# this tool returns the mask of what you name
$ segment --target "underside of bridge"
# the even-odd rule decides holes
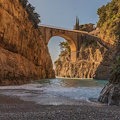
[[[70,47],[71,53],[71,61],[74,62],[75,62],[77,58],[77,54],[76,50],[77,52],[77,47],[72,38],[68,35],[61,33],[56,33],[52,35],[48,40],[47,43],[48,45],[50,38],[51,40],[51,37],[56,36],[58,36],[64,38],[68,43]]]

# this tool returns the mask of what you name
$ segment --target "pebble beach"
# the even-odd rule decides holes
[[[6,96],[1,94],[0,97],[0,120],[120,120],[120,107],[116,106],[98,105],[85,104],[77,105],[43,105],[37,104],[34,102],[25,101],[21,100],[17,97]]]

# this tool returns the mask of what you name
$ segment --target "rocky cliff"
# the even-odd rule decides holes
[[[99,31],[101,30],[97,28],[97,29],[89,33],[89,34],[98,37],[96,38],[100,38],[100,42],[103,46],[107,48],[102,57],[102,60],[95,72],[95,76],[94,77],[95,79],[104,80],[108,80],[110,78],[113,67],[115,63],[114,62],[116,50],[115,45],[115,41],[112,40],[114,39],[112,39],[104,34],[103,34]]]
[[[57,76],[68,77],[85,78],[93,78],[95,75],[95,73],[98,67],[101,63],[103,61],[103,57],[107,50],[107,49],[96,40],[94,40],[84,37],[83,40],[82,45],[81,43],[80,49],[77,54],[78,56],[77,61],[73,63],[73,62],[70,61],[70,55],[67,54],[66,56],[60,56],[58,60],[55,63],[56,67],[55,71]]]
[[[115,53],[110,55],[109,56],[105,56],[103,61],[107,62],[107,60],[112,62],[110,63],[114,66],[111,71],[111,75],[109,79],[109,83],[105,86],[101,92],[101,93],[98,99],[100,102],[105,103],[109,105],[120,105],[120,3],[119,5],[120,1],[118,0],[112,0],[112,1],[105,6],[105,5],[98,9],[98,13],[99,17],[100,18],[98,22],[98,26],[100,29],[100,33],[104,35],[102,36],[105,38],[104,42],[107,39],[113,41],[114,44],[111,46],[110,45],[112,53]],[[108,42],[111,43],[113,42]],[[101,65],[103,65],[102,63]]]
[[[80,50],[76,52],[78,52],[78,57],[76,63],[72,63],[70,60],[70,56],[68,59],[67,57],[67,62],[63,56],[58,59],[55,64],[56,64],[56,75],[61,76],[77,77],[88,78],[92,78],[104,80],[106,79],[107,81],[111,76],[112,71],[115,63],[116,55],[118,51],[116,51],[116,46],[120,46],[118,45],[120,38],[120,16],[119,11],[120,13],[120,8],[119,1],[117,0],[111,0],[113,1],[109,3],[105,6],[104,4],[101,8],[99,8],[97,12],[100,18],[97,24],[97,29],[90,32],[89,31],[89,35],[94,36],[95,39],[92,39],[88,37],[84,38],[81,39],[83,39],[83,43],[80,46]],[[79,22],[78,22],[75,27],[76,29],[77,27],[79,31]],[[97,59],[93,56],[98,56],[98,59]],[[94,43],[92,44],[91,45],[91,40]],[[93,44],[96,42],[97,42],[97,44]],[[85,29],[80,29],[83,30]],[[103,49],[103,53],[102,51]]]
[[[106,104],[111,105],[120,105],[120,52],[117,51],[115,55],[115,58],[117,58],[112,61],[115,63],[111,73],[111,76],[109,80],[109,83],[107,83],[101,92],[99,97],[98,100],[99,101]]]
[[[52,63],[51,58],[49,54],[48,48],[44,42],[41,33],[39,29],[35,28],[34,23],[30,18],[30,17],[26,10],[19,1],[20,0],[0,0],[0,85],[22,84],[32,80],[36,80],[42,78],[54,78],[55,76]]]

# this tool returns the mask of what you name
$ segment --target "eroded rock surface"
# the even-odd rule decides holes
[[[79,51],[78,52],[78,56],[77,61],[73,63],[70,59],[71,56],[69,55],[64,56],[60,56],[58,60],[55,63],[56,67],[55,71],[57,76],[68,77],[85,78],[93,78],[95,75],[95,73],[98,67],[101,63],[103,61],[103,57],[106,51],[106,48],[99,43],[95,40],[87,39],[83,39],[83,43],[82,43]]]
[[[41,34],[40,30],[34,27],[34,22],[31,20],[29,15],[26,10],[19,2],[19,0],[0,0],[0,85],[4,85],[17,84],[25,83],[31,80],[36,80],[42,78],[54,78],[55,76],[51,59],[48,49],[47,45],[45,44]]]
[[[108,83],[103,89],[101,92],[100,97],[99,95],[98,101],[99,101],[106,104],[111,105],[120,105],[120,84],[112,84]]]
[[[117,51],[116,55],[116,59],[118,60],[114,60],[115,64],[111,73],[111,76],[109,80],[108,84],[106,84],[106,85],[101,92],[99,97],[98,100],[103,103],[110,105],[120,105],[120,52]]]

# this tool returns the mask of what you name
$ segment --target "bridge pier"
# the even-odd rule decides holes
[[[71,62],[76,62],[77,58],[77,51],[73,51],[72,53],[71,51]]]

